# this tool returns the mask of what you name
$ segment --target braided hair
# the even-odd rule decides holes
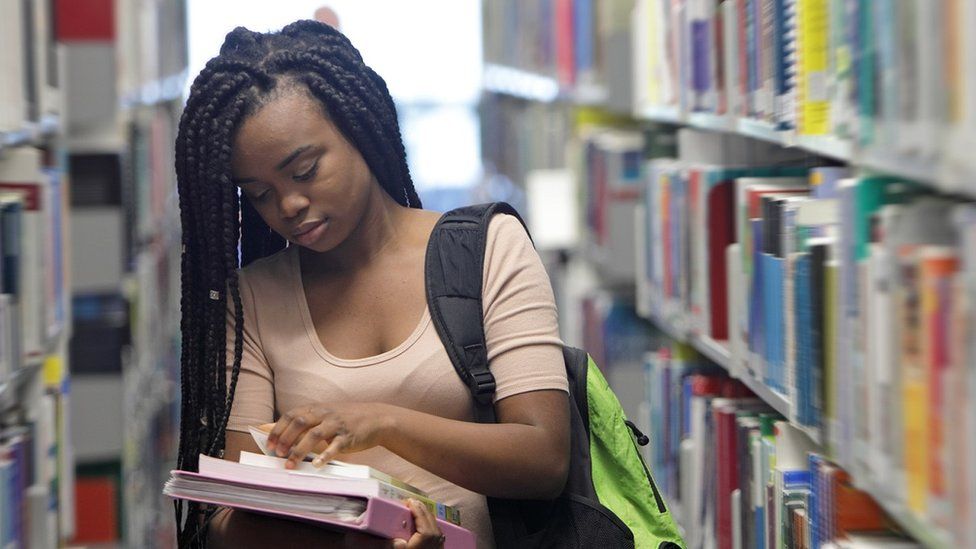
[[[286,241],[268,227],[231,180],[231,154],[235,132],[246,118],[290,87],[303,87],[322,104],[323,111],[356,148],[383,189],[402,206],[421,207],[409,172],[394,102],[383,79],[365,64],[359,52],[342,33],[325,24],[314,21],[297,21],[274,33],[258,33],[239,26],[227,35],[218,56],[210,60],[194,81],[180,121],[176,147],[176,168],[182,229],[181,288],[181,416],[178,469],[197,471],[200,453],[216,457],[223,453],[225,434],[242,359],[243,317],[237,268],[283,249]],[[202,506],[175,500],[179,547],[203,547],[207,510]],[[233,313],[233,356],[227,357],[228,299]]]

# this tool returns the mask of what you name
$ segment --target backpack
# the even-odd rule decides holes
[[[488,497],[488,505],[497,546],[505,548],[638,548],[677,549],[686,547],[669,510],[637,448],[636,435],[642,445],[649,441],[629,421],[596,364],[584,351],[564,346],[563,353],[570,389],[571,455],[568,479],[562,494],[553,501],[508,500]],[[476,415],[478,422],[495,422],[493,403],[495,383],[489,368],[483,323],[482,285],[485,245],[489,221],[496,212],[512,215],[524,224],[514,208],[502,202],[455,209],[443,215],[435,227],[428,244],[425,267],[427,301],[433,323],[459,376],[469,388],[476,403]]]

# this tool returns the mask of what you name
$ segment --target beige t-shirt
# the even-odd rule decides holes
[[[353,360],[337,358],[324,348],[313,326],[300,276],[298,250],[294,245],[275,255],[255,262],[240,271],[240,289],[244,314],[243,357],[228,429],[246,431],[247,426],[272,422],[288,410],[309,404],[350,401],[388,403],[452,419],[473,421],[474,400],[454,369],[434,327],[426,308],[412,334],[396,348],[377,356]],[[539,257],[520,223],[512,216],[498,215],[489,224],[484,270],[483,305],[488,358],[496,381],[495,401],[524,392],[549,389],[569,391],[558,336],[557,314],[550,282]],[[485,497],[442,479],[380,447],[365,451],[341,456],[341,460],[371,465],[429,493],[432,498],[460,509],[463,526],[477,534],[479,547],[494,547]],[[233,315],[228,315],[228,356],[233,356]]]

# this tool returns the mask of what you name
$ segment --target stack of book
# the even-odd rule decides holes
[[[198,472],[174,470],[164,487],[164,494],[176,498],[274,515],[295,520],[307,521],[342,530],[359,531],[390,539],[395,538],[409,539],[413,532],[412,514],[405,504],[408,499],[414,499],[425,505],[437,518],[438,525],[446,539],[445,547],[458,549],[475,548],[474,535],[460,526],[460,514],[457,509],[432,500],[421,490],[368,466],[332,461],[320,468],[307,461],[300,462],[295,469],[285,469],[286,460],[268,454],[265,444],[266,435],[257,429],[251,429],[252,434],[265,454],[242,452],[238,463],[201,455]]]

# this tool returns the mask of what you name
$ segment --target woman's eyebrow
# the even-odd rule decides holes
[[[284,168],[294,160],[300,155],[311,148],[311,145],[305,145],[296,149],[291,153],[284,159],[276,165],[275,170],[281,170]]]
[[[281,170],[283,169],[302,154],[312,148],[311,144],[299,147],[292,152],[285,158],[275,166],[275,170]],[[232,178],[231,181],[236,185],[241,185],[256,182],[257,178]]]

